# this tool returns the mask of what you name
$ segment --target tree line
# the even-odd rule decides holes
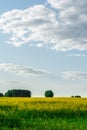
[[[8,90],[5,94],[1,93],[0,92],[0,97],[5,97],[3,96],[8,97],[31,97],[31,93],[32,94],[30,90],[14,89],[10,90]],[[51,90],[46,90],[44,94],[45,97],[53,97],[54,96],[54,92]],[[73,98],[81,98],[81,96],[77,95],[75,96],[70,96]]]
[[[11,89],[13,90],[8,90],[5,94],[1,93],[0,92],[0,97],[4,97],[2,96],[9,97],[31,97],[31,93],[32,94],[30,90],[26,90],[18,89]],[[53,97],[54,95],[53,91],[51,90],[46,90],[44,94],[45,97]]]

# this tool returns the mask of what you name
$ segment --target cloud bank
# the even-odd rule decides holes
[[[65,71],[67,72],[62,72],[62,77],[66,79],[77,80],[82,79],[86,79],[87,81],[87,73],[81,72],[69,71]]]
[[[80,57],[86,57],[86,55],[85,54],[73,53],[75,54],[70,54],[67,56],[71,56]]]
[[[47,72],[42,70],[38,70],[28,66],[24,66],[11,64],[0,64],[0,70],[5,71],[11,72],[25,76],[32,75],[36,75],[36,76],[40,75],[44,75],[49,74]]]
[[[32,44],[32,46],[40,47],[44,47],[44,46],[57,51],[77,50],[82,50],[80,51],[87,50],[87,0],[48,0],[48,2],[50,5],[51,6],[39,5],[35,5],[32,7],[28,8],[24,10],[19,10],[17,9],[13,10],[3,13],[0,17],[0,31],[2,31],[2,33],[8,34],[10,38],[8,39],[8,43],[18,47],[24,44],[27,44],[31,46],[31,42]],[[52,8],[49,7],[52,6]]]

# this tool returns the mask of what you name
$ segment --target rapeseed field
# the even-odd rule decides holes
[[[11,98],[6,97],[2,97],[1,99],[0,97],[0,130],[87,130],[87,98],[21,98],[23,97],[18,98],[14,97],[16,98],[11,97]]]

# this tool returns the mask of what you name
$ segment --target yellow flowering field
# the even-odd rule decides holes
[[[37,130],[37,127],[39,129],[39,122],[41,122],[40,127],[43,130],[42,128],[46,129],[51,130],[51,127],[53,130],[57,130],[53,128],[55,128],[59,127],[62,128],[62,123],[65,123],[63,122],[64,120],[66,125],[68,129],[67,120],[70,121],[71,119],[75,121],[77,118],[77,123],[79,118],[81,120],[80,123],[85,120],[86,122],[87,120],[87,98],[50,98],[16,98],[10,97],[12,98],[6,97],[4,97],[0,98],[0,99],[0,125],[2,130],[6,129],[8,130],[8,128],[10,129],[15,128],[15,130],[20,128],[21,127],[25,130],[27,125],[29,128],[29,129]],[[45,124],[43,123],[47,124],[48,121],[48,123],[47,128]],[[83,124],[87,126],[87,123]],[[52,122],[52,123],[49,122],[53,121]],[[56,124],[55,122],[56,119]],[[58,122],[60,123],[57,123]],[[33,128],[34,126],[34,129]]]

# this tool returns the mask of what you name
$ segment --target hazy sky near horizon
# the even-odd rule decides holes
[[[9,89],[28,89],[32,91],[32,96],[44,96],[44,91],[50,89],[54,92],[55,96],[67,96],[76,95],[87,96],[87,0],[29,0],[20,0],[22,1],[14,0],[15,1],[9,0],[0,0],[0,92],[4,93]]]

